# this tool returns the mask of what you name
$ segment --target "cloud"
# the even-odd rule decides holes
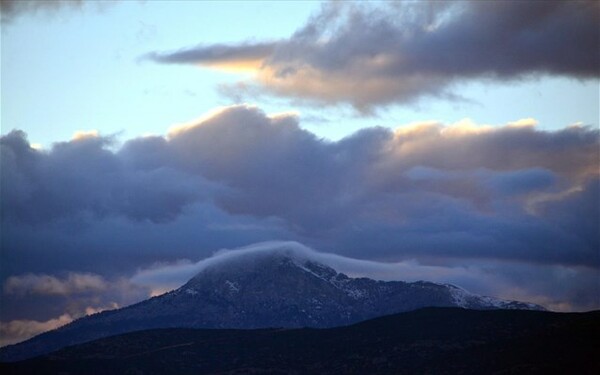
[[[397,280],[400,274],[403,280],[413,281],[425,279],[437,281],[441,279],[447,279],[463,271],[441,267],[431,266],[422,266],[413,260],[401,262],[388,263],[366,260],[355,259],[330,253],[319,252],[297,242],[269,241],[254,244],[235,249],[221,249],[211,256],[196,262],[182,260],[167,264],[157,264],[150,268],[140,270],[130,279],[133,283],[157,289],[170,290],[182,285],[197,274],[208,268],[217,267],[245,267],[250,263],[263,257],[268,257],[274,254],[283,254],[299,260],[313,260],[330,266],[353,277],[370,277],[382,280]]]
[[[75,315],[69,313],[65,313],[56,318],[54,318],[44,321],[19,319],[8,321],[0,321],[0,347],[13,344],[19,343],[44,332],[50,331],[72,322],[74,320],[85,315],[92,315],[107,310],[114,309],[119,307],[115,302],[109,305],[97,307],[90,306],[86,307],[83,313]]]
[[[99,132],[96,130],[91,130],[87,131],[83,130],[78,130],[80,131],[77,131],[73,134],[72,141],[82,141],[82,140],[98,138],[100,137]]]
[[[69,323],[74,319],[68,314],[64,314],[56,318],[45,321],[25,320],[15,320],[8,322],[0,322],[0,347],[20,342],[39,334],[57,328]]]
[[[72,141],[56,143],[49,152],[33,149],[27,141],[23,132],[14,131],[1,138],[2,147],[3,191],[2,211],[10,218],[27,222],[43,222],[70,215],[90,215],[98,217],[119,213],[136,220],[148,220],[157,222],[169,220],[178,215],[185,205],[202,199],[204,190],[213,188],[199,176],[181,175],[167,165],[149,170],[129,168],[123,160],[106,148],[112,144],[112,138],[98,136],[94,133],[78,134]]]
[[[25,14],[34,14],[38,13],[51,14],[65,10],[82,10],[90,4],[99,9],[102,9],[117,2],[115,1],[106,2],[83,0],[0,0],[0,10],[2,23],[11,22],[16,18]]]
[[[4,293],[9,294],[17,294],[21,295],[28,294],[57,295],[63,295],[65,296],[74,294],[94,292],[103,292],[108,286],[106,280],[99,275],[84,273],[69,273],[67,277],[62,279],[49,275],[25,274],[27,275],[9,277],[3,285]]]
[[[544,75],[557,75],[583,79],[598,78],[600,74],[600,54],[597,47],[600,43],[597,26],[600,21],[600,5],[595,0],[565,2],[516,1],[502,2],[455,1],[451,2],[392,2],[379,5],[331,2],[324,5],[321,11],[312,17],[288,39],[265,43],[261,42],[233,44],[202,45],[172,52],[152,52],[145,57],[160,63],[177,64],[192,64],[221,69],[237,64],[254,72],[253,78],[236,84],[232,91],[249,90],[254,93],[258,90],[278,96],[303,99],[321,104],[349,103],[361,112],[369,112],[378,106],[407,103],[426,97],[457,98],[452,89],[464,80],[506,80],[529,79]]]
[[[55,308],[67,312],[71,315],[76,317],[92,312],[101,307],[105,309],[109,306],[121,306],[131,304],[147,297],[151,293],[147,288],[130,282],[128,278],[120,277],[113,277],[109,278],[98,274],[74,272],[69,272],[65,276],[29,273],[9,277],[3,282],[2,295],[5,300],[3,304],[2,316],[4,320],[11,317],[14,309],[13,304],[27,304],[31,302],[42,303],[53,302]],[[32,319],[39,317],[33,309],[28,315]]]
[[[539,131],[530,119],[518,125],[488,126],[465,120],[455,124],[425,123],[412,124],[393,131],[383,128],[365,129],[337,142],[326,141],[301,128],[296,113],[268,115],[255,106],[237,105],[217,110],[199,120],[173,128],[167,136],[142,137],[128,141],[118,150],[110,150],[110,139],[94,135],[56,144],[48,152],[31,149],[23,133],[15,130],[2,138],[3,222],[7,225],[31,224],[40,226],[67,221],[102,222],[111,219],[157,224],[173,223],[203,207],[203,229],[219,237],[225,227],[244,236],[255,231],[242,228],[263,228],[268,231],[284,229],[283,238],[301,240],[336,251],[357,254],[369,247],[373,257],[438,257],[520,259],[528,261],[598,266],[593,231],[566,230],[568,222],[579,216],[589,221],[598,198],[590,191],[598,177],[598,129],[572,126],[558,131]],[[579,191],[586,204],[565,205],[553,211],[552,206],[567,202],[571,191]],[[220,216],[223,221],[210,223]]]
[[[40,333],[56,328],[82,316],[94,314],[102,311],[129,305],[149,297],[151,293],[150,289],[130,282],[127,278],[121,277],[108,278],[99,274],[70,272],[62,275],[37,274],[29,273],[9,277],[3,282],[2,295],[2,308],[0,312],[0,345],[6,345],[22,341]]]
[[[22,12],[35,11],[42,9],[58,9],[66,7],[80,8],[83,4],[83,0],[51,0],[45,1],[43,0],[39,1],[17,0],[0,0],[0,9],[4,15],[13,16]]]
[[[467,119],[451,124],[428,122],[408,124],[393,130],[381,127],[366,128],[336,142],[321,139],[300,127],[300,117],[294,113],[266,114],[256,106],[238,105],[217,109],[199,119],[172,128],[166,135],[135,138],[118,145],[113,138],[95,134],[56,144],[46,150],[32,149],[24,133],[16,130],[0,138],[2,237],[3,322],[18,319],[44,321],[68,312],[73,316],[84,313],[87,307],[122,304],[175,287],[197,270],[197,262],[224,248],[233,248],[270,240],[297,241],[324,252],[367,261],[393,263],[388,273],[379,263],[371,275],[404,279],[415,277],[455,283],[477,292],[508,298],[530,299],[563,309],[597,308],[598,287],[592,281],[600,267],[598,252],[600,133],[592,127],[572,126],[553,131],[541,130],[531,118],[498,126],[478,123]],[[106,290],[73,287],[68,272],[99,275],[107,284]],[[42,316],[33,315],[34,297],[45,306],[57,306]],[[368,263],[355,263],[354,273],[370,269]],[[139,270],[135,285],[129,277]],[[160,261],[167,266],[149,267]],[[530,274],[532,283],[522,282]]]
[[[269,43],[248,43],[232,46],[222,44],[206,46],[202,45],[197,46],[191,49],[185,49],[169,53],[150,53],[144,57],[159,63],[170,64],[183,64],[187,63],[203,65],[213,67],[224,70],[237,71],[249,71],[260,69],[264,60],[273,53],[276,43],[273,42]]]

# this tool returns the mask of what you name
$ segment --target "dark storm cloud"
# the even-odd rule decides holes
[[[200,174],[185,169],[182,162],[176,160],[177,154],[168,140],[162,137],[139,138],[128,142],[116,152],[110,138],[90,135],[55,144],[51,149],[42,151],[31,148],[23,132],[13,131],[0,139],[0,162],[2,199],[0,203],[2,232],[2,277],[30,272],[39,273],[52,273],[56,271],[125,272],[141,265],[172,257],[181,258],[206,256],[223,246],[233,247],[277,237],[295,238],[283,229],[279,219],[230,214],[215,204],[214,199],[232,195],[232,189],[219,182],[209,181]]]
[[[152,53],[147,56],[157,62],[207,65],[219,68],[233,62],[247,62],[250,57],[260,63],[245,67],[255,69],[255,76],[241,85],[251,90],[253,85],[272,94],[331,104],[349,103],[361,111],[369,111],[380,105],[411,102],[424,96],[438,96],[453,98],[452,87],[464,79],[486,79],[499,80],[533,78],[540,75],[558,75],[584,79],[600,76],[600,4],[596,1],[591,1],[393,2],[376,7],[362,4],[328,3],[289,39],[271,43],[245,43],[237,45],[204,45],[168,53]]]
[[[219,199],[220,204],[230,212],[244,214],[285,217],[301,232],[322,226],[324,221],[330,220],[327,214],[330,209],[331,199],[339,190],[339,175],[341,171],[331,157],[327,143],[319,140],[312,134],[299,128],[296,116],[265,117],[263,112],[253,107],[237,106],[226,110],[196,126],[172,134],[169,142],[182,168],[206,176],[212,180],[220,181],[235,189],[232,193]],[[312,201],[310,207],[305,205]]]
[[[2,168],[2,211],[4,216],[13,220],[34,223],[42,223],[66,216],[79,215],[89,215],[101,217],[113,214],[121,214],[135,220],[149,220],[157,222],[169,220],[180,214],[184,206],[200,199],[212,187],[199,176],[184,174],[166,166],[146,170],[129,167],[125,162],[107,148],[110,144],[110,138],[92,136],[55,144],[49,152],[38,151],[30,147],[23,132],[14,131],[1,138]]]
[[[108,139],[95,135],[56,144],[49,152],[31,149],[22,132],[15,131],[2,138],[3,226],[10,229],[4,245],[11,244],[5,259],[17,261],[17,246],[35,251],[29,243],[46,236],[39,244],[65,241],[55,235],[73,226],[90,225],[63,249],[76,254],[79,246],[114,248],[107,224],[120,221],[130,245],[115,245],[139,258],[144,258],[144,250],[125,250],[143,242],[157,258],[162,245],[172,254],[190,254],[191,243],[184,238],[210,238],[210,249],[219,246],[219,240],[237,233],[241,242],[229,242],[227,246],[244,244],[243,239],[264,240],[276,233],[284,239],[302,240],[321,249],[375,259],[444,258],[495,259],[598,267],[596,222],[598,202],[597,186],[599,141],[597,129],[574,126],[557,131],[539,131],[532,125],[486,127],[464,122],[447,126],[435,123],[416,124],[393,131],[382,128],[365,129],[337,142],[326,141],[299,127],[296,115],[286,114],[268,116],[256,107],[241,105],[221,109],[200,120],[172,130],[167,136],[132,139],[113,152]],[[156,234],[156,240],[144,241]]]
[[[581,241],[580,248],[596,249],[597,250],[589,255],[595,258],[596,265],[600,263],[600,178],[590,178],[581,188],[567,194],[563,199],[551,200],[540,208],[545,216],[550,218],[563,231],[576,238]]]

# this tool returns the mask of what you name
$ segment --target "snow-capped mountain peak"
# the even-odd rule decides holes
[[[380,281],[362,277],[354,278],[341,273],[307,253],[292,246],[278,250],[228,254],[202,268],[193,278],[180,288],[131,306],[86,317],[20,344],[2,349],[0,359],[13,360],[49,352],[61,347],[103,337],[142,329],[176,327],[206,328],[329,327],[345,325],[380,316],[432,306],[478,309],[544,309],[536,305],[475,295],[453,285],[425,282]]]

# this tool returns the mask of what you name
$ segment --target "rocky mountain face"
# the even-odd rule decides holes
[[[42,334],[22,343],[0,349],[0,361],[14,361],[48,353],[63,347],[113,335],[145,329],[182,327],[191,328],[252,328],[283,327],[287,328],[306,327],[322,328],[346,325],[375,317],[432,306],[443,307],[460,307],[479,310],[506,309],[544,310],[540,305],[502,300],[475,295],[453,285],[424,282],[378,281],[366,278],[352,278],[316,261],[284,252],[271,252],[248,257],[242,256],[224,260],[207,267],[180,288],[167,293],[124,308],[100,313],[80,319],[58,329]]]

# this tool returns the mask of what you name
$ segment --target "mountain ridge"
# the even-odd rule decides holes
[[[581,313],[558,313],[543,311],[505,310],[473,310],[433,307],[380,317],[347,326],[324,329],[257,329],[253,330],[172,328],[141,331],[114,336],[62,349],[45,356],[16,363],[0,363],[2,374],[30,374],[93,373],[103,374],[142,373],[178,374],[185,373],[248,373],[391,374],[435,373],[440,374],[475,374],[486,373],[537,374],[560,373],[595,374],[600,370],[600,360],[596,354],[600,337],[600,311]]]
[[[295,248],[282,246],[281,250],[228,255],[207,265],[181,287],[161,295],[120,309],[108,311],[85,317],[52,331],[37,336],[25,342],[0,349],[0,360],[11,361],[29,358],[67,346],[126,332],[156,328],[237,328],[244,329],[278,327],[292,328],[307,327],[322,328],[342,326],[385,315],[431,306],[477,309],[516,309],[543,310],[542,306],[514,301],[508,301],[474,295],[456,286],[429,282],[380,281],[367,278],[351,278]]]

